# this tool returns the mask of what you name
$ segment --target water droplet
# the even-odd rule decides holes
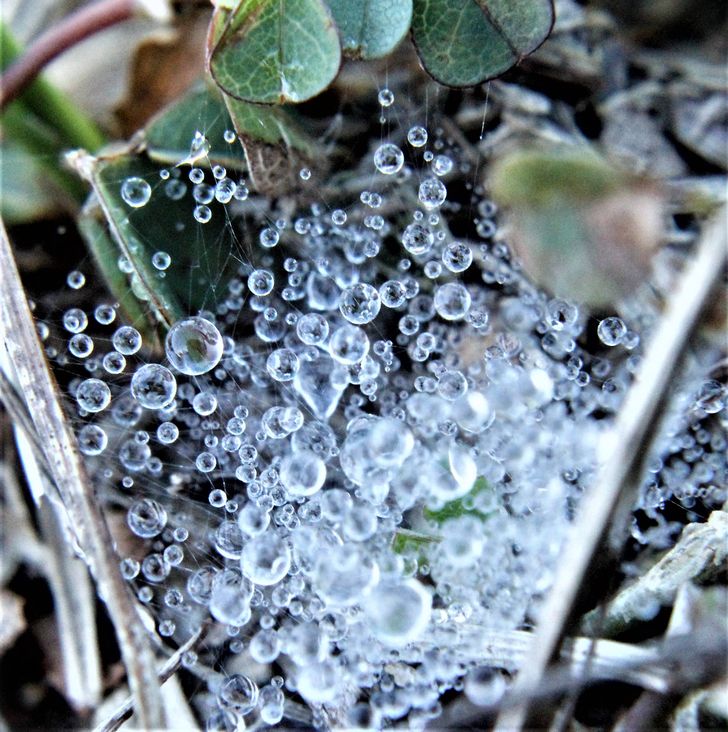
[[[85,285],[86,279],[84,275],[80,271],[74,270],[68,274],[67,279],[67,283],[69,287],[75,290],[81,289]]]
[[[122,372],[126,366],[126,360],[124,356],[116,351],[112,351],[104,355],[102,362],[104,370],[111,374],[118,374]]]
[[[454,242],[445,247],[442,254],[442,262],[451,272],[459,273],[468,269],[472,263],[473,259],[473,255],[470,247],[465,244],[457,242]]]
[[[106,433],[101,427],[91,424],[87,424],[79,431],[78,436],[79,448],[82,453],[89,456],[93,456],[98,455],[104,451],[108,443],[108,438]]]
[[[465,317],[471,305],[471,297],[464,285],[452,282],[443,284],[437,288],[434,298],[434,306],[437,313],[445,320],[459,320]]]
[[[86,358],[93,352],[94,346],[93,340],[87,335],[82,333],[73,335],[69,342],[69,351],[78,358]]]
[[[259,241],[261,245],[266,248],[271,248],[277,246],[279,239],[279,234],[277,230],[268,227],[261,230],[259,234]]]
[[[134,534],[142,538],[151,538],[161,533],[167,524],[167,513],[163,506],[156,501],[148,498],[144,498],[134,502],[128,510],[127,515],[127,523]]]
[[[404,645],[418,638],[425,630],[430,620],[432,604],[432,597],[422,584],[413,579],[397,583],[381,583],[366,598],[364,607],[371,631],[381,642],[395,647]]]
[[[216,367],[222,358],[224,347],[224,343],[221,334],[215,325],[207,319],[196,316],[179,321],[170,328],[165,341],[165,351],[170,364],[178,371],[186,375],[195,376],[207,373]]]
[[[148,182],[141,178],[137,177],[129,177],[123,181],[120,191],[122,198],[129,207],[138,208],[143,207],[150,200],[152,189]]]
[[[427,253],[432,247],[434,243],[434,235],[429,228],[417,222],[407,225],[402,235],[402,242],[405,249],[412,254],[419,255]]]
[[[369,352],[370,344],[369,340],[364,330],[353,325],[345,324],[334,330],[329,341],[329,352],[333,358],[341,363],[349,365],[357,363],[363,359]]]
[[[94,316],[98,323],[105,325],[111,324],[116,319],[116,311],[113,306],[104,304],[97,306],[94,312]]]
[[[286,348],[281,348],[273,351],[268,357],[266,363],[266,368],[271,377],[275,380],[281,382],[287,382],[293,380],[299,369],[300,365],[298,357],[293,350]]]
[[[179,438],[179,429],[173,422],[161,422],[156,431],[158,441],[164,444],[172,444]]]
[[[449,156],[443,155],[436,155],[431,164],[432,171],[438,176],[443,176],[448,174],[453,169],[453,161]]]
[[[600,340],[606,345],[611,347],[619,345],[622,341],[627,333],[627,328],[624,322],[619,317],[609,317],[599,322],[597,333]]]
[[[131,393],[141,406],[151,409],[161,409],[170,405],[174,400],[176,393],[177,386],[175,378],[171,371],[162,365],[152,363],[143,365],[135,371],[131,381]]]
[[[388,107],[392,105],[394,101],[395,97],[393,92],[387,88],[384,88],[379,91],[378,96],[378,100],[379,104],[383,107]]]
[[[272,292],[274,285],[274,276],[269,270],[259,269],[253,271],[248,277],[247,283],[250,290],[254,295],[261,296],[266,296]]]
[[[171,256],[167,252],[161,251],[157,251],[152,256],[152,264],[156,269],[161,271],[166,270],[170,266],[171,262]]]
[[[111,400],[111,393],[107,384],[102,380],[95,378],[90,378],[81,382],[76,392],[76,400],[80,408],[87,412],[92,413],[100,412],[108,406]]]
[[[391,143],[384,143],[374,152],[374,163],[377,170],[386,175],[392,175],[400,171],[404,163],[404,156],[400,148]]]
[[[324,342],[328,336],[329,332],[329,325],[327,320],[322,316],[316,313],[309,313],[299,317],[296,323],[296,332],[300,340],[307,345],[318,345]]]
[[[418,197],[420,201],[426,209],[435,209],[442,205],[446,199],[447,195],[447,190],[442,181],[434,177],[428,177],[420,184],[418,192]]]
[[[381,285],[379,289],[379,294],[382,302],[386,307],[393,308],[399,307],[405,303],[406,299],[406,287],[398,280],[389,280]]]
[[[220,689],[219,695],[220,703],[224,706],[235,710],[238,715],[245,715],[252,711],[256,706],[258,702],[258,688],[254,681],[246,676],[239,674],[233,674],[225,680]]]
[[[80,333],[84,331],[88,324],[88,318],[85,312],[79,308],[72,308],[64,312],[63,319],[63,325],[66,330],[72,333]]]
[[[368,323],[375,319],[381,309],[381,301],[378,290],[366,283],[359,283],[346,288],[341,295],[339,305],[339,310],[346,320],[356,325]]]
[[[112,336],[112,344],[116,351],[125,356],[133,355],[139,351],[142,345],[142,337],[138,330],[130,326],[122,326],[116,330]]]
[[[208,416],[216,411],[219,402],[213,392],[204,391],[195,395],[192,401],[193,410],[200,416]]]
[[[304,360],[294,380],[294,387],[318,419],[327,419],[335,410],[348,383],[348,373],[345,367],[325,355],[320,355],[317,359],[312,361]],[[347,345],[345,349],[347,354],[352,350]]]
[[[206,205],[198,205],[194,208],[193,215],[196,221],[203,224],[207,223],[211,220],[212,214],[211,209]]]
[[[416,148],[421,148],[427,143],[428,137],[427,130],[421,126],[412,126],[408,132],[407,139],[410,145]]]
[[[326,477],[326,467],[323,461],[315,454],[305,451],[300,451],[286,455],[283,459],[280,470],[280,481],[290,495],[296,497],[309,496],[319,491],[323,485]]]
[[[283,579],[289,571],[291,564],[291,551],[285,540],[274,534],[266,533],[249,540],[244,546],[241,557],[241,568],[244,576],[256,584],[267,586],[274,585]]]

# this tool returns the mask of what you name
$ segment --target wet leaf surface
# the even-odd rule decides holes
[[[412,27],[413,40],[425,69],[438,81],[449,86],[462,87],[474,85],[503,73],[541,45],[548,35],[554,22],[554,10],[550,0],[414,0]]]
[[[327,87],[338,73],[341,57],[339,38],[331,15],[322,0],[242,0],[231,10],[219,7],[213,16],[208,43],[208,65],[213,78],[224,92],[238,99],[259,103],[301,102],[311,98]]]
[[[237,171],[245,166],[245,157],[238,141],[226,142],[224,136],[225,132],[233,129],[233,123],[220,93],[211,87],[199,86],[163,111],[149,123],[144,134],[148,154],[154,161],[175,165],[189,155],[191,142],[198,131],[204,132],[210,147],[207,157],[200,160],[200,165],[219,164]]]
[[[409,29],[412,17],[412,0],[329,0],[328,4],[339,30],[343,50],[345,55],[356,58],[369,59],[377,58],[387,55],[397,46]]]
[[[112,238],[116,246],[115,259],[110,263],[108,247],[101,249],[100,265],[117,297],[128,297],[128,288],[144,310],[150,309],[157,321],[165,328],[186,315],[214,307],[220,295],[225,292],[225,284],[237,269],[240,259],[241,247],[223,205],[214,200],[209,205],[212,214],[208,223],[201,224],[192,215],[196,205],[191,193],[191,185],[184,175],[170,179],[180,192],[185,185],[184,194],[176,199],[169,195],[169,181],[160,180],[158,167],[142,156],[122,156],[111,160],[87,158],[81,162],[97,196]],[[140,208],[132,208],[122,199],[121,188],[124,181],[131,177],[144,179],[152,188],[150,200]],[[109,276],[120,255],[128,260],[129,278],[125,287],[120,278]],[[171,265],[164,271],[157,270],[152,263],[152,255],[162,249],[171,256]]]

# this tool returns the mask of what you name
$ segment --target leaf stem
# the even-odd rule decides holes
[[[0,110],[18,96],[37,76],[44,67],[57,56],[86,38],[102,30],[132,17],[135,9],[135,0],[100,0],[92,4],[83,6],[69,15],[40,36],[3,74],[0,95]]]

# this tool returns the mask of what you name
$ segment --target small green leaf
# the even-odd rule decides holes
[[[244,150],[250,178],[256,190],[269,195],[278,195],[296,186],[299,181],[298,172],[301,168],[327,158],[314,139],[307,135],[285,108],[260,106],[238,100],[225,94],[225,103],[232,119],[232,123]]]
[[[337,75],[341,59],[340,43],[334,23],[323,0],[240,0],[233,11],[218,7],[213,15],[208,42],[208,65],[211,74],[222,90],[231,96],[244,101],[272,104],[290,102],[298,103],[311,98],[326,88]]]
[[[465,504],[467,500],[471,501],[477,495],[491,489],[485,478],[481,476],[476,480],[468,494],[463,497],[447,503],[441,508],[433,510],[425,508],[423,514],[426,519],[433,521],[440,525],[450,519],[457,518],[464,515],[470,515],[475,516],[483,520],[487,519],[489,515]]]
[[[399,554],[415,553],[419,553],[429,545],[440,542],[442,537],[431,535],[423,534],[407,529],[400,528],[395,533],[391,544],[393,551]]]
[[[397,46],[409,29],[412,18],[412,0],[328,0],[329,7],[339,30],[343,51],[348,57],[367,59],[379,58],[387,55]]]
[[[553,0],[414,0],[412,26],[413,39],[424,68],[438,81],[449,86],[460,87],[472,86],[502,74],[540,46],[550,33],[554,20]]]
[[[97,159],[90,156],[76,157],[73,161],[78,171],[91,183],[115,246],[112,262],[107,250],[92,248],[113,293],[120,301],[131,291],[143,309],[154,316],[155,323],[167,328],[177,320],[202,309],[214,309],[220,297],[224,297],[227,283],[237,269],[241,257],[240,246],[223,205],[214,200],[209,204],[212,214],[210,221],[202,225],[192,215],[196,204],[192,196],[191,187],[182,177],[176,182],[187,187],[183,196],[170,196],[167,192],[170,181],[160,180],[158,167],[143,156],[124,155],[109,159]],[[121,185],[129,177],[142,178],[152,187],[152,193],[148,202],[140,208],[131,208],[121,197]],[[128,279],[111,276],[110,272],[120,256],[127,258],[131,270]],[[152,265],[152,255],[162,250],[171,256],[171,266],[162,273]]]
[[[244,152],[236,139],[231,143],[225,142],[224,133],[228,130],[233,130],[233,124],[222,97],[217,90],[203,86],[195,89],[176,102],[165,109],[147,125],[144,134],[148,156],[154,160],[166,164],[175,164],[182,160],[189,154],[191,142],[198,131],[205,135],[211,147],[206,158],[201,160],[199,164],[218,164],[234,170],[239,170],[245,166]]]

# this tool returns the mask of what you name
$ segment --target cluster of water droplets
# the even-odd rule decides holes
[[[513,629],[537,620],[540,600],[550,585],[566,528],[595,471],[595,446],[620,404],[639,359],[640,337],[616,315],[598,322],[599,356],[581,347],[591,315],[532,287],[498,237],[497,209],[478,185],[467,185],[472,233],[455,237],[448,224],[464,204],[449,201],[448,184],[472,173],[442,133],[413,125],[399,144],[388,140],[372,151],[370,188],[344,209],[321,205],[261,223],[248,256],[214,308],[174,322],[156,353],[135,327],[121,323],[113,305],[98,305],[92,316],[106,338],[88,336],[89,314],[75,307],[63,316],[70,354],[50,353],[67,366],[70,358],[89,372],[69,385],[82,423],[77,436],[91,469],[125,509],[127,526],[145,548],[144,555],[123,557],[121,567],[142,601],[155,609],[160,634],[181,641],[208,617],[216,623],[212,639],[227,653],[226,674],[209,682],[208,729],[231,729],[254,716],[271,726],[283,720],[285,699],[299,699],[312,707],[314,723],[374,727],[406,716],[415,727],[439,715],[442,692],[460,688],[477,703],[494,704],[507,686],[501,671],[481,668],[478,630]],[[726,390],[711,378],[686,389],[687,408],[677,408],[645,492],[654,507],[671,495],[695,499],[686,484],[718,500],[719,475],[725,475],[725,433],[709,417],[726,413]],[[210,148],[195,138],[187,184],[180,167],[163,173],[162,195],[172,198],[193,192],[195,220],[206,223],[212,197],[225,204],[247,199],[247,188],[217,166],[212,187],[197,164]],[[143,179],[128,178],[120,193],[130,208],[150,205],[153,190]],[[162,249],[153,256],[154,267],[174,272],[175,262]]]

